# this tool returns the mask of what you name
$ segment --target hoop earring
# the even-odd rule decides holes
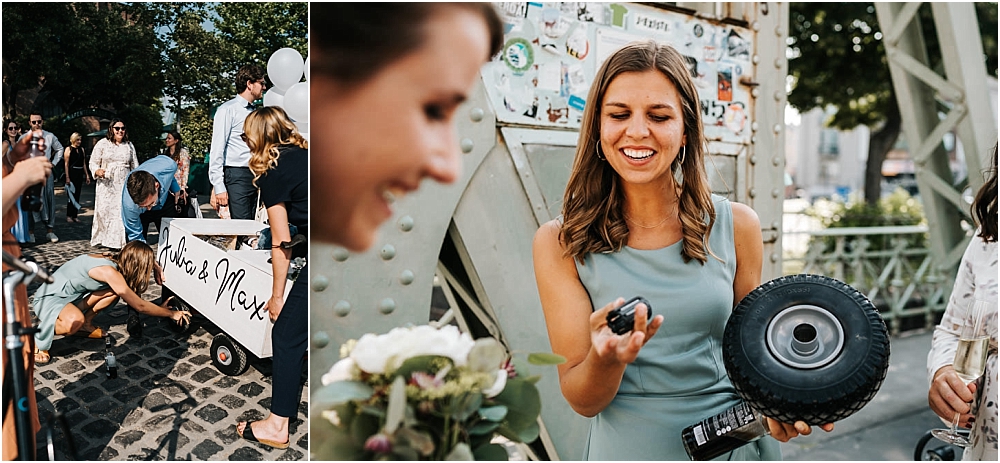
[[[682,166],[686,157],[686,145],[682,145],[682,149],[680,153],[680,155],[678,159],[678,166]]]
[[[607,160],[606,159],[603,155],[601,147],[599,143],[597,145],[597,156],[599,160],[603,161]]]

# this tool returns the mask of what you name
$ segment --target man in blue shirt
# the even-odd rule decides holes
[[[145,242],[149,224],[156,223],[158,231],[162,217],[172,217],[176,214],[174,206],[175,199],[184,198],[186,193],[179,186],[174,176],[178,165],[166,155],[159,155],[142,163],[128,175],[122,196],[122,206],[121,211],[126,233],[126,241],[139,240]]]
[[[245,65],[238,70],[235,81],[238,95],[220,106],[217,110],[214,119],[212,139],[210,149],[209,180],[213,187],[214,194],[211,198],[211,204],[218,212],[221,207],[228,206],[231,218],[236,219],[254,219],[257,197],[257,188],[252,184],[254,176],[248,166],[251,155],[246,142],[242,139],[244,122],[248,114],[256,108],[252,102],[261,98],[266,87],[263,70],[255,65]]]

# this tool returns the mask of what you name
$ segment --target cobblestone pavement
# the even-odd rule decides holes
[[[57,336],[51,348],[52,362],[36,367],[34,382],[43,429],[38,435],[39,459],[46,459],[46,429],[55,410],[65,417],[79,460],[304,460],[308,458],[307,384],[303,384],[298,416],[290,422],[290,447],[280,450],[241,439],[236,432],[237,421],[262,419],[269,411],[271,386],[271,360],[249,358],[250,368],[240,376],[232,377],[220,373],[212,364],[209,349],[213,336],[222,330],[205,320],[188,334],[178,334],[170,326],[170,320],[139,315],[145,326],[142,339],[131,338],[125,329],[126,305],[121,301],[117,306],[104,311],[95,318],[95,325],[108,328],[115,343],[113,347],[118,363],[118,378],[110,379],[105,373],[105,349],[103,340]],[[36,244],[24,246],[24,255],[51,270],[78,255],[105,250],[89,245],[93,212],[94,186],[84,187],[80,223],[66,223],[65,218],[65,193],[58,185],[56,190],[57,216],[55,232],[60,241],[51,243],[44,239],[45,227],[35,230]],[[52,432],[56,459],[70,459],[67,441],[57,426]],[[159,299],[161,288],[153,282],[143,297],[148,300]],[[207,205],[207,196],[202,196],[203,210],[214,217],[214,213]],[[156,234],[150,231],[149,242],[156,243]],[[307,370],[303,367],[302,382],[307,382]],[[29,285],[29,297],[39,284]]]

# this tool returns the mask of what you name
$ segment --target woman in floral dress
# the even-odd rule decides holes
[[[109,126],[107,138],[99,141],[93,149],[90,162],[90,168],[96,182],[95,203],[91,246],[103,246],[114,249],[121,249],[125,243],[125,230],[121,215],[122,191],[129,172],[138,166],[135,148],[129,140],[125,124],[121,119],[115,118]]]

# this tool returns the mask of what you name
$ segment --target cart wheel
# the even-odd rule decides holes
[[[172,331],[178,334],[185,335],[192,333],[197,329],[195,322],[195,314],[189,305],[175,296],[174,297],[169,306],[171,310],[180,311],[188,311],[192,313],[192,316],[186,325],[180,325],[171,320],[166,320],[166,322]]]
[[[219,371],[229,376],[238,376],[245,372],[248,367],[247,357],[246,353],[242,347],[230,339],[226,334],[220,333],[214,337],[210,348],[211,350],[213,364]]]
[[[801,420],[811,425],[830,423],[844,419],[859,410],[874,397],[887,374],[889,356],[889,338],[884,322],[872,303],[854,288],[838,280],[816,275],[790,275],[765,283],[746,296],[734,310],[726,326],[723,347],[725,367],[732,383],[741,397],[764,415],[788,423]]]

